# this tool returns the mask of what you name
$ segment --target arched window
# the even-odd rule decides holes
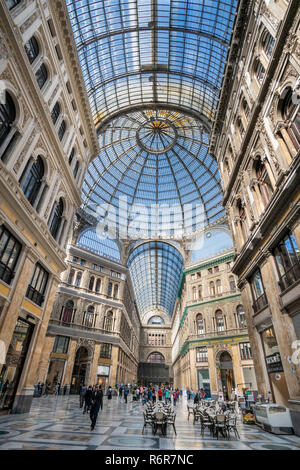
[[[30,161],[31,168],[22,186],[22,190],[29,202],[33,205],[35,201],[42,183],[42,179],[44,175],[44,165],[41,157],[38,155],[37,160],[32,163]],[[25,170],[27,172],[26,167]],[[21,179],[22,181],[22,176]]]
[[[12,126],[16,118],[16,110],[14,102],[11,96],[8,92],[5,92],[5,102],[0,104],[0,148],[4,142],[9,134]]]
[[[112,331],[113,317],[113,313],[112,311],[108,311],[104,319],[104,329],[107,331]]]
[[[192,288],[192,296],[193,300],[197,300],[197,290],[195,286]]]
[[[275,40],[268,30],[265,30],[263,34],[262,33],[261,44],[263,49],[267,56],[271,56],[272,54],[275,42]]]
[[[62,218],[64,209],[63,201],[60,197],[58,204],[55,206],[53,214],[51,223],[50,224],[50,232],[55,240],[57,236],[62,222]]]
[[[55,125],[60,114],[60,106],[58,102],[57,101],[53,108],[51,114],[51,118],[54,125]]]
[[[112,294],[112,283],[110,282],[109,281],[108,286],[107,294],[110,298]]]
[[[203,334],[205,333],[204,322],[203,316],[200,312],[198,315],[197,313],[196,319],[197,333],[198,335]]]
[[[46,67],[44,63],[40,65],[40,68],[36,71],[35,75],[40,89],[42,89],[48,78],[48,72]]]
[[[95,289],[96,293],[99,293],[100,292],[101,284],[101,280],[98,278],[96,282],[96,286]]]
[[[293,99],[293,92],[290,87],[286,92],[285,96],[282,101],[281,105],[282,109],[282,115],[284,120],[289,121],[289,124],[286,129],[290,138],[291,139],[296,150],[300,149],[300,109],[299,105]]]
[[[79,167],[79,162],[77,159],[73,172],[74,177],[75,179],[78,173]]]
[[[269,176],[266,168],[264,163],[259,159],[256,163],[256,168],[255,166],[256,174],[256,175],[258,182],[259,189],[263,203],[264,207],[266,207],[266,206],[270,200],[273,192],[273,190]]]
[[[22,1],[20,0],[6,0],[6,3],[9,10],[11,10]]]
[[[237,314],[238,324],[240,328],[247,328],[247,324],[246,317],[243,305],[238,305],[237,308]]]
[[[198,299],[201,300],[202,298],[202,285],[199,285],[198,288]]]
[[[215,296],[215,285],[213,281],[211,281],[210,284],[210,296]]]
[[[95,310],[94,306],[90,305],[89,307],[88,305],[87,311],[85,315],[84,321],[84,325],[88,327],[93,327],[94,317],[94,310]]]
[[[265,74],[265,69],[260,60],[258,59],[260,58],[256,58],[254,62],[254,66],[253,70],[256,77],[259,82],[262,82],[263,79]]]
[[[70,323],[72,319],[72,316],[74,307],[74,303],[72,300],[68,300],[66,303],[66,304],[63,309],[63,313],[62,320],[64,323]]]
[[[69,274],[68,280],[67,283],[71,285],[73,284],[74,277],[75,271],[73,270],[71,270]]]
[[[94,283],[94,278],[95,280],[94,276],[91,276],[89,281],[89,285],[88,289],[91,291],[93,291]]]
[[[165,359],[164,357],[161,353],[157,352],[153,352],[148,356],[147,361],[149,363],[165,363]]]
[[[216,282],[217,294],[221,294],[222,292],[222,288],[221,281],[219,278]]]
[[[245,209],[243,203],[242,205],[242,201],[239,199],[237,203],[237,207],[240,221],[240,226],[242,231],[243,237],[243,242],[245,243],[248,237],[248,227],[247,222]]]
[[[223,313],[221,310],[217,310],[215,314],[216,324],[216,328],[218,332],[226,331],[225,330],[225,321]]]
[[[76,287],[80,287],[81,282],[82,274],[81,272],[78,272],[76,276],[75,285]]]
[[[58,131],[58,136],[60,141],[62,141],[64,135],[66,130],[66,123],[64,119],[61,123],[61,124]]]
[[[246,119],[248,119],[250,113],[250,109],[248,104],[245,98],[243,98],[242,103],[242,108],[244,112]]]
[[[164,324],[164,320],[160,317],[158,316],[155,316],[151,317],[148,321],[148,325],[152,324],[157,325],[159,325]]]
[[[239,133],[242,139],[244,137],[245,131],[241,117],[238,117],[237,120],[237,127],[239,131]]]
[[[69,165],[71,165],[73,158],[75,154],[75,148],[73,147],[69,156],[69,160],[67,161],[69,161]]]
[[[39,54],[39,46],[37,41],[35,37],[33,36],[24,44],[25,51],[29,60],[30,64],[32,64],[38,56]]]
[[[236,286],[234,276],[230,275],[232,276],[229,276],[230,290],[232,292],[234,292],[236,290]]]
[[[114,285],[114,290],[113,297],[116,298],[118,297],[118,292],[119,288],[117,284]]]

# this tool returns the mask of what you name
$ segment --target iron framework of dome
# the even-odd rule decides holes
[[[138,236],[145,238],[171,234],[176,238],[182,238],[182,234],[189,233],[198,228],[212,223],[223,215],[221,184],[216,162],[208,153],[207,148],[209,137],[208,133],[199,121],[192,117],[175,112],[163,110],[148,110],[138,111],[116,118],[99,137],[101,150],[100,154],[90,163],[82,189],[83,209],[100,219],[105,216],[103,224],[110,229],[117,225],[118,235],[123,238]],[[126,203],[128,210],[121,210],[121,201]]]

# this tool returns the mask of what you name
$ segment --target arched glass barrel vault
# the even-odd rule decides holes
[[[66,0],[68,10],[95,125],[99,135],[100,153],[89,166],[82,190],[83,210],[101,219],[95,208],[101,204],[105,221],[104,230],[110,230],[110,218],[118,204],[120,196],[126,197],[130,213],[113,220],[119,230],[116,234],[123,238],[137,219],[150,239],[166,233],[161,217],[157,217],[156,224],[147,227],[149,221],[144,212],[130,211],[134,205],[142,205],[147,210],[153,205],[170,205],[178,207],[168,219],[167,232],[175,238],[174,233],[180,223],[186,233],[211,224],[223,216],[221,184],[216,162],[207,152],[211,125],[215,114],[238,0]],[[154,241],[154,246],[143,254],[145,265],[139,267],[149,282],[140,286],[143,294],[138,293],[140,313],[159,305],[170,313],[175,300],[176,288],[170,291],[166,281],[160,278],[151,259],[158,246]],[[137,254],[146,245],[141,245],[131,255],[132,277],[139,258]],[[166,260],[162,256],[161,269],[167,271]],[[163,298],[159,290],[164,284],[167,298]],[[184,208],[187,203],[193,206],[187,214]],[[173,287],[173,281],[169,275],[168,282]],[[137,275],[133,283],[140,282]]]
[[[161,310],[167,313],[171,316],[173,311],[181,273],[184,264],[182,257],[178,251],[171,244],[155,241],[142,243],[130,253],[127,264],[130,272],[138,308],[140,315],[142,315],[148,311],[154,309]]]

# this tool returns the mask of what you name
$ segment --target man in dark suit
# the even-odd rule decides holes
[[[97,386],[94,393],[92,401],[90,413],[91,425],[91,430],[94,430],[94,428],[96,424],[97,418],[99,412],[100,406],[102,410],[103,404],[103,393],[100,385],[100,387]]]

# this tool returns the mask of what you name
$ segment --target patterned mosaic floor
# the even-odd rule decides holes
[[[300,450],[300,437],[294,436],[273,435],[262,431],[256,426],[239,425],[240,440],[233,438],[229,441],[225,439],[211,439],[208,430],[203,439],[201,438],[199,425],[192,426],[192,417],[187,421],[186,400],[177,403],[177,412],[176,423],[177,437],[172,428],[168,429],[167,437],[163,437],[158,434],[153,436],[150,428],[146,428],[143,436],[141,433],[143,425],[142,404],[129,401],[127,405],[116,396],[109,402],[105,396],[104,403],[104,409],[98,414],[98,421],[94,431],[90,431],[90,422],[89,415],[83,414],[79,407],[79,400],[78,396],[66,397],[51,397],[34,398],[30,414],[4,416],[0,416],[0,450],[18,450],[86,450],[157,450],[161,449],[170,450],[225,450],[247,450],[251,449],[262,450]]]

